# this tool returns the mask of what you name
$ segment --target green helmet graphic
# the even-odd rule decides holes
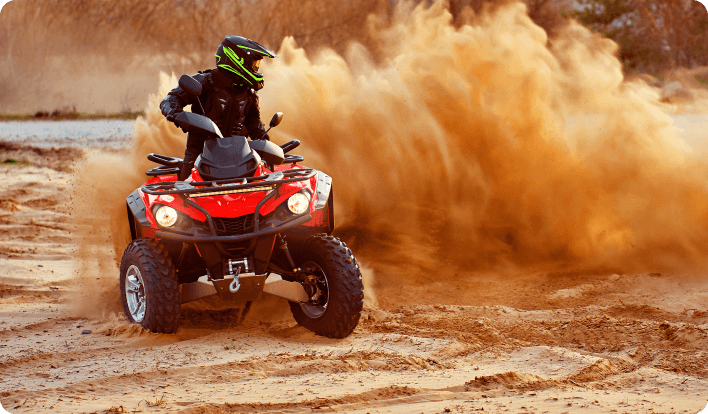
[[[216,63],[217,69],[228,75],[232,79],[234,86],[247,86],[259,91],[264,85],[263,75],[259,70],[261,60],[265,57],[273,58],[277,56],[272,52],[261,44],[240,36],[225,36],[224,40],[219,46],[216,53]]]

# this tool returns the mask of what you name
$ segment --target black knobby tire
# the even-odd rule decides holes
[[[174,266],[165,248],[153,239],[139,238],[130,243],[125,250],[121,261],[120,272],[120,282],[121,296],[124,313],[130,322],[139,324],[147,330],[158,333],[176,333],[179,324],[181,299],[179,285]],[[130,269],[132,275],[138,270],[144,286],[144,318],[140,321],[136,321],[129,308],[126,289],[126,275]]]
[[[290,308],[294,317],[298,324],[322,336],[333,338],[343,338],[351,334],[358,324],[363,306],[363,286],[361,272],[354,256],[349,248],[336,237],[324,234],[316,234],[305,239],[298,243],[293,250],[293,258],[298,266],[309,263],[315,263],[326,276],[328,298],[326,307],[321,315],[317,316],[308,315],[300,303],[290,302]]]

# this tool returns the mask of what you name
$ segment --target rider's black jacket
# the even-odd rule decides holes
[[[199,98],[207,114],[203,114],[198,101],[179,86],[169,92],[165,99],[160,104],[161,111],[169,120],[185,106],[191,104],[192,112],[207,116],[216,123],[224,137],[236,135],[248,136],[252,139],[269,139],[261,122],[257,94],[251,89],[234,87],[231,80],[219,70],[207,70],[192,76],[202,84],[202,92]],[[202,153],[204,142],[207,137],[201,134],[189,133],[184,158],[184,164],[179,179],[182,180],[188,177],[198,155]]]

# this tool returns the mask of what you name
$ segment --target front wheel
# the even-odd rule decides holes
[[[120,271],[120,282],[121,296],[124,313],[130,322],[139,324],[145,329],[158,333],[175,333],[179,323],[181,302],[179,286],[172,261],[162,245],[152,239],[140,238],[130,243],[124,252],[121,262]]]
[[[293,252],[294,260],[303,272],[301,281],[311,300],[306,303],[290,302],[290,308],[297,323],[319,335],[332,338],[343,338],[351,334],[358,324],[363,306],[363,288],[362,277],[357,262],[350,249],[336,237],[324,234],[316,234],[301,241]]]

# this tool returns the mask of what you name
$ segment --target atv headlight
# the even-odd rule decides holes
[[[155,215],[156,220],[158,224],[163,227],[169,227],[173,226],[176,222],[178,218],[178,214],[176,210],[171,207],[167,206],[161,206],[156,210]]]
[[[309,209],[310,197],[303,193],[296,193],[289,198],[287,203],[289,210],[293,213],[297,215],[302,214]]]

